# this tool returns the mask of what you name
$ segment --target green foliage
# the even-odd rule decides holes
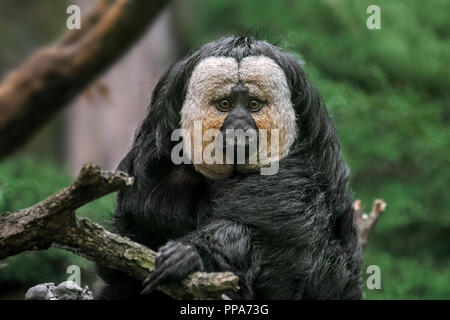
[[[450,176],[448,168],[450,163],[450,107],[450,68],[450,21],[448,17],[450,2],[444,0],[422,1],[360,1],[344,0],[270,1],[262,2],[257,0],[237,1],[214,0],[210,1],[195,0],[191,24],[184,28],[184,38],[197,45],[230,33],[250,33],[279,45],[286,50],[301,55],[307,73],[319,88],[338,129],[344,154],[352,173],[351,187],[354,191],[354,197],[362,199],[368,211],[374,198],[381,197],[388,203],[387,212],[380,220],[365,252],[365,265],[375,264],[381,267],[382,290],[366,290],[367,299],[435,299],[450,298],[450,258],[450,201],[448,195]],[[381,30],[369,30],[366,26],[366,7],[375,3],[381,8]]]
[[[47,161],[39,161],[29,158],[17,157],[8,160],[0,164],[0,213],[11,212],[33,205],[70,184],[73,180],[63,167]],[[26,289],[38,283],[49,282],[59,283],[66,280],[69,276],[66,272],[67,267],[71,265],[78,265],[81,270],[81,280],[83,285],[87,284],[92,287],[92,282],[96,279],[92,262],[61,249],[52,248],[46,251],[26,252],[0,261],[0,286],[5,290],[9,288],[22,292],[16,298],[22,298]],[[77,214],[88,217],[93,220],[105,225],[113,210],[114,199],[111,195],[92,202],[78,210]]]
[[[388,251],[378,248],[375,249],[367,248],[365,254],[365,265],[376,265],[380,266],[381,272],[381,290],[374,289],[372,290],[365,289],[366,299],[448,299],[450,292],[449,293],[450,274],[448,270],[448,266],[436,266],[434,262],[434,257],[426,253],[418,255],[414,258],[407,258],[403,257],[399,254],[394,256]],[[367,275],[362,278],[366,279]]]
[[[450,299],[450,201],[448,195],[450,176],[449,166],[450,160],[450,92],[450,21],[448,17],[450,2],[445,0],[418,1],[320,0],[297,1],[293,0],[270,1],[252,0],[192,0],[193,8],[180,11],[178,18],[182,25],[182,38],[193,47],[229,33],[253,33],[276,44],[297,55],[310,77],[319,88],[338,129],[344,154],[352,173],[351,187],[354,191],[354,197],[362,199],[368,210],[375,197],[383,198],[388,204],[386,213],[379,221],[364,253],[364,266],[377,265],[381,268],[381,290],[366,290],[367,299]],[[71,183],[72,179],[64,168],[52,163],[16,157],[0,164],[0,212],[13,211],[32,205]],[[79,265],[82,271],[82,282],[90,285],[93,278],[92,263],[62,250],[52,249],[47,251],[23,253],[0,262],[0,288],[27,287],[47,281],[59,282],[67,278],[66,267],[72,264]],[[9,3],[7,20],[0,22],[0,43],[15,43],[10,52],[22,52],[27,50],[31,39],[13,33],[18,27],[4,28],[15,24],[14,11],[21,14],[22,10],[15,9]],[[108,196],[83,207],[77,214],[85,215],[105,225],[113,209],[113,196]],[[366,7],[375,3],[381,7],[381,30],[368,30],[366,26]],[[54,36],[40,27],[44,21],[26,20],[38,25],[30,35],[34,39]],[[10,65],[19,61],[22,55],[0,55],[0,60]],[[64,24],[63,20],[44,24],[57,34],[57,24]],[[190,2],[179,1],[178,6],[186,6]],[[46,16],[31,11],[36,18]],[[58,12],[65,11],[51,5]],[[367,274],[363,271],[363,280],[367,279]],[[23,39],[13,42],[9,39]]]

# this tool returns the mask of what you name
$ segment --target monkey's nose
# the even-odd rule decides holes
[[[225,118],[225,119],[220,129],[221,130],[223,134],[225,134],[227,130],[243,130],[244,132],[251,129],[257,130],[257,126],[255,122],[252,117],[246,114],[243,115],[239,113],[240,114],[231,114]]]

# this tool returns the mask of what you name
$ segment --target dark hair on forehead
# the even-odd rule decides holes
[[[260,40],[256,40],[249,36],[227,36],[229,37],[224,37],[212,42],[208,43],[201,47],[199,51],[209,56],[227,56],[234,57],[238,61],[242,60],[244,57],[256,55],[267,55],[267,52],[274,50],[279,50],[276,47],[264,41]]]

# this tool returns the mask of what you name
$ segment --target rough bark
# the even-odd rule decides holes
[[[34,133],[103,71],[121,56],[143,33],[168,1],[162,0],[117,0],[111,4],[107,1],[100,1],[98,7],[84,19],[80,30],[69,31],[60,41],[53,45],[39,50],[30,57],[21,67],[7,75],[0,85],[0,158],[9,154],[24,144],[30,137]]]
[[[63,248],[114,269],[119,270],[139,280],[144,280],[154,269],[155,252],[148,248],[125,237],[109,232],[99,225],[85,218],[77,217],[73,212],[78,208],[88,202],[132,184],[134,179],[124,173],[117,171],[102,171],[97,165],[89,164],[84,166],[75,182],[70,186],[53,195],[33,206],[13,213],[7,213],[0,216],[0,259],[28,250],[43,250],[53,246]],[[237,290],[238,277],[230,273],[204,273],[196,272],[180,282],[174,282],[160,287],[159,289],[172,297],[180,299],[221,299],[228,292]]]

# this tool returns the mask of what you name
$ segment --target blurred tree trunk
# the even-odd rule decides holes
[[[66,113],[66,158],[73,175],[85,163],[90,161],[99,163],[103,168],[115,168],[125,155],[131,144],[135,130],[144,117],[150,101],[152,90],[161,74],[177,59],[179,50],[173,21],[173,7],[169,6],[158,18],[142,38],[127,54],[77,98],[69,107]],[[84,1],[80,1],[82,7]]]
[[[0,157],[4,157],[19,149],[52,118],[103,72],[115,62],[133,45],[138,41],[168,2],[168,0],[118,0],[113,2],[105,1],[99,1],[93,10],[81,10],[86,14],[82,20],[83,26],[81,30],[71,30],[65,33],[60,40],[53,44],[36,51],[19,67],[9,72],[0,84]]]

